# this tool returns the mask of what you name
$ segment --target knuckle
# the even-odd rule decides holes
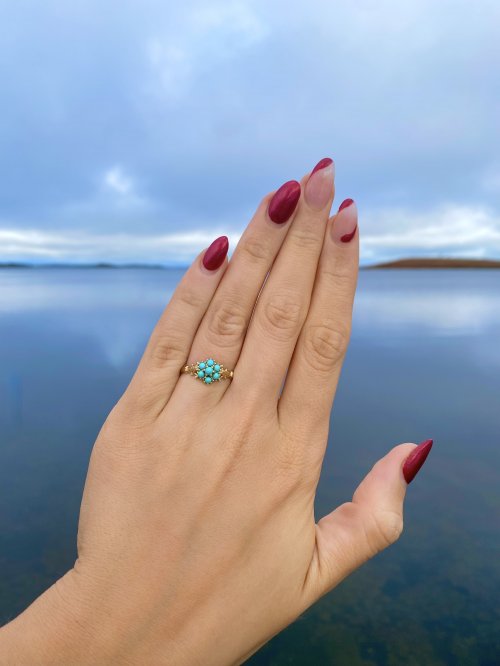
[[[304,342],[305,356],[308,363],[315,371],[322,372],[322,371],[331,372],[344,357],[349,343],[350,331],[348,326],[332,321],[324,321],[320,324],[308,326],[304,333]]]
[[[386,511],[376,511],[372,513],[372,524],[377,546],[377,550],[381,550],[396,542],[402,534],[404,524],[402,515],[396,511],[384,510]]]
[[[312,250],[317,251],[321,246],[323,239],[322,235],[318,234],[319,226],[316,220],[313,220],[316,224],[300,229],[295,229],[291,231],[290,235],[293,242],[299,249],[301,252],[305,250]]]
[[[200,310],[206,308],[206,299],[199,293],[195,290],[191,288],[185,288],[178,291],[177,297],[179,301],[180,306],[188,308],[191,310]]]
[[[169,330],[164,330],[159,327],[154,333],[151,339],[151,356],[154,364],[162,366],[182,363],[185,361],[186,353],[185,342],[179,338]]]
[[[107,461],[106,468],[114,464],[120,465],[121,461],[126,461],[132,459],[143,459],[149,455],[151,450],[156,444],[155,440],[152,434],[151,420],[146,417],[143,412],[131,409],[130,403],[122,396],[108,415],[99,432],[92,454],[98,457],[105,457]]]
[[[249,236],[242,245],[242,251],[245,257],[253,263],[261,263],[269,261],[270,255],[270,246],[263,239],[256,236]]]
[[[167,308],[160,319],[152,334],[149,342],[150,354],[155,363],[163,366],[172,363],[182,363],[185,359],[186,354],[185,341],[180,338],[174,327],[174,322],[168,314],[170,308]],[[181,311],[192,310],[203,310],[206,306],[205,299],[194,290],[190,288],[184,288],[177,291],[170,304],[176,301],[175,310],[180,309]],[[177,328],[182,329],[182,321],[177,321]]]
[[[213,311],[209,317],[207,329],[209,337],[213,339],[217,345],[224,346],[233,346],[241,343],[247,326],[247,318],[243,307],[235,301],[226,301],[216,304]]]
[[[297,335],[301,327],[303,314],[303,307],[296,296],[290,293],[274,293],[263,305],[261,321],[266,333],[278,339],[290,339]]]
[[[327,278],[330,283],[330,288],[335,290],[339,293],[349,293],[352,289],[354,278],[352,267],[349,264],[344,266],[337,261],[333,266],[323,268],[322,273]]]

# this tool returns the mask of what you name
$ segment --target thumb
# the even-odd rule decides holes
[[[394,448],[384,457],[377,462],[355,491],[352,501],[342,505],[320,520],[316,526],[316,547],[306,581],[311,597],[310,604],[331,589],[350,573],[366,561],[398,539],[403,529],[403,504],[407,487],[425,461],[432,447],[432,440],[426,440],[418,445],[402,444]]]

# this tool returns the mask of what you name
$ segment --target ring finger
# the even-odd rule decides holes
[[[226,368],[232,369],[237,361],[257,297],[264,281],[282,244],[294,215],[301,192],[300,184],[293,180],[287,182],[276,191],[263,198],[254,216],[242,235],[224,275],[200,325],[192,345],[187,364],[201,362],[211,357]],[[218,381],[217,373],[213,371],[194,383],[193,378],[184,374],[180,377],[172,398],[179,398],[185,402],[188,398],[195,401],[200,399],[207,400],[207,389],[213,400],[218,401],[228,386],[229,381]],[[204,383],[214,384],[208,388]]]

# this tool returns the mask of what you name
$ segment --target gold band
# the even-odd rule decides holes
[[[208,358],[208,359],[183,366],[181,370],[181,374],[188,374],[198,379],[206,384],[210,384],[218,382],[224,379],[233,379],[234,372],[212,358]]]

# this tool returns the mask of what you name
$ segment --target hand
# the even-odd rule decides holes
[[[374,466],[349,501],[315,524],[314,499],[328,436],[330,414],[349,335],[358,264],[357,208],[352,199],[344,202],[335,216],[328,218],[334,194],[334,165],[326,158],[299,183],[292,181],[264,197],[228,264],[226,237],[216,240],[187,270],[156,327],[130,385],[105,422],[92,452],[80,516],[77,562],[72,570],[3,631],[14,664],[47,662],[52,664],[217,665],[240,663],[357,567],[398,538],[403,526],[402,507],[407,483],[422,464],[432,443],[398,445]],[[186,364],[210,358],[234,371],[234,379],[208,383],[178,371]],[[12,636],[22,631],[29,638],[21,649]]]

